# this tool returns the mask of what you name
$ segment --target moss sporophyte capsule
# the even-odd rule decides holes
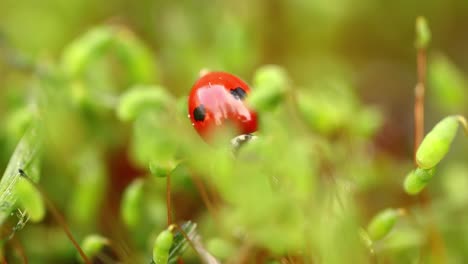
[[[119,261],[118,256],[116,252],[112,246],[110,240],[100,235],[96,234],[92,234],[85,237],[81,244],[81,249],[82,247],[84,253],[89,257],[92,263],[118,263]],[[85,263],[80,257],[79,262],[81,263]]]
[[[175,228],[175,227],[176,226],[172,225],[167,229],[163,231],[157,236],[154,247],[153,248],[153,261],[157,264],[165,264],[168,262],[169,256],[169,252],[172,245],[173,244],[174,236],[172,232]]]
[[[460,116],[448,116],[440,121],[425,137],[421,143],[417,151],[416,156],[416,160],[419,167],[425,169],[429,169],[437,165],[447,153],[456,134],[459,124],[459,122],[463,124],[466,130],[466,122],[464,118]]]
[[[417,194],[424,189],[424,188],[431,179],[434,174],[435,170],[435,167],[434,167],[430,169],[424,169],[418,168],[410,172],[405,179],[404,184],[404,188],[407,193],[413,195]]]
[[[429,28],[428,24],[425,18],[423,17],[418,17],[416,21],[416,39],[415,44],[416,48],[427,48],[431,39],[431,32]]]
[[[371,240],[374,241],[379,240],[385,237],[393,228],[399,216],[403,215],[406,212],[402,209],[394,209],[390,208],[382,211],[375,216],[368,225],[367,232]]]

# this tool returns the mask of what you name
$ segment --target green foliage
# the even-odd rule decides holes
[[[0,182],[0,223],[4,223],[10,214],[15,208],[15,204],[18,198],[14,191],[17,183],[22,178],[20,171],[27,171],[31,181],[37,182],[39,179],[39,167],[38,169],[40,150],[40,129],[35,126],[31,126],[27,131],[18,144],[10,160],[3,176]],[[34,220],[40,220],[44,212],[43,206],[41,205],[40,200],[36,201],[35,199],[38,195],[31,187],[24,183],[20,183],[19,190],[21,197],[21,203],[25,209],[32,209],[32,216]]]
[[[300,90],[296,96],[297,100],[298,108],[302,116],[307,123],[313,130],[323,134],[331,134],[335,133],[339,130],[353,127],[356,124],[354,123],[355,113],[359,110],[357,100],[350,87],[345,83],[335,80],[329,80],[310,90]]]
[[[268,65],[258,69],[255,73],[253,83],[254,89],[252,95],[248,99],[249,104],[255,109],[261,112],[270,111],[273,109],[283,101],[289,86],[288,82],[288,78],[286,71],[282,68],[278,66],[272,65]]]
[[[97,59],[103,55],[108,47],[110,46],[113,32],[110,28],[96,28],[75,41],[66,48],[63,54],[62,61],[64,72],[69,76],[73,78],[77,77],[82,74],[84,70],[92,60]]]
[[[171,96],[167,93],[165,89],[161,87],[134,87],[125,92],[121,97],[117,111],[117,115],[120,120],[125,121],[129,121],[135,119],[146,111],[157,111],[162,112],[169,107],[172,100]]]
[[[170,121],[168,117],[159,115],[155,113],[148,113],[138,117],[138,118],[133,125],[133,139],[131,149],[132,158],[143,167],[149,168],[150,163],[152,167],[165,168],[169,170],[173,168],[171,164],[175,166],[175,162],[174,161],[178,146],[177,141],[177,134],[171,132],[171,128],[166,126],[166,123]]]
[[[137,39],[129,32],[125,29],[108,27],[100,27],[90,31],[70,44],[64,51],[62,57],[62,66],[66,75],[71,78],[81,78],[92,63],[114,50],[129,76],[129,83],[149,84],[155,81],[155,73],[156,69],[153,61],[151,58],[151,52]]]
[[[6,231],[2,246],[13,247],[12,235],[19,236],[31,263],[70,263],[77,255],[54,221],[44,218],[46,212],[40,192],[26,177],[40,185],[60,211],[84,250],[94,262],[103,260],[111,247],[123,263],[175,263],[180,257],[189,263],[260,259],[270,263],[282,263],[286,261],[330,263],[366,263],[375,258],[391,263],[404,263],[437,259],[439,253],[422,250],[438,242],[457,260],[466,259],[465,238],[468,231],[463,225],[468,197],[463,189],[466,184],[465,147],[461,144],[452,144],[460,122],[466,129],[466,121],[460,116],[451,115],[442,120],[426,135],[416,154],[418,166],[408,174],[402,186],[409,195],[419,194],[431,180],[432,204],[423,208],[401,193],[401,179],[410,166],[408,142],[411,134],[405,120],[395,122],[394,109],[375,98],[388,95],[382,87],[397,87],[390,72],[372,69],[369,75],[379,80],[371,83],[361,64],[346,59],[340,50],[344,47],[367,54],[368,49],[354,42],[361,35],[337,37],[338,32],[348,32],[347,21],[367,10],[365,1],[349,12],[350,3],[293,1],[271,5],[232,2],[231,8],[220,9],[220,3],[161,3],[153,0],[151,7],[134,15],[152,25],[148,31],[125,19],[123,23],[132,25],[132,32],[118,21],[94,27],[68,43],[63,42],[63,52],[45,50],[44,55],[28,57],[0,41],[0,88],[0,117],[5,121],[0,126],[0,163],[7,168],[0,182],[0,222]],[[187,94],[199,71],[204,67],[233,72],[253,84],[247,103],[259,112],[259,130],[253,139],[233,153],[229,138],[220,132],[218,144],[207,145],[194,131],[187,116]],[[466,111],[463,71],[441,55],[429,58],[428,98],[439,103],[437,110],[453,113]],[[416,48],[426,50],[431,40],[431,33],[424,18],[418,18],[416,24]],[[167,227],[166,181],[170,174],[174,224]],[[379,23],[370,35],[387,40],[399,40],[402,30],[393,36],[387,24],[382,31]],[[395,90],[395,98],[405,117],[410,115],[407,98]],[[376,209],[394,205],[401,200],[408,214],[402,219],[402,209],[388,209],[375,213]],[[427,230],[439,230],[441,239],[437,242]],[[14,250],[3,253],[9,261],[17,256]],[[454,158],[440,163],[452,147]],[[148,17],[141,14],[155,10],[163,13]],[[306,34],[317,35],[317,41],[307,41]],[[270,16],[272,25],[257,23]],[[19,232],[29,218],[34,223]],[[304,18],[318,27],[305,27]],[[406,51],[411,40],[407,39],[401,43]],[[41,243],[45,237],[51,238],[51,243]],[[428,121],[435,114],[427,110]],[[348,24],[364,30],[363,25]],[[437,165],[438,177],[432,177]]]
[[[71,222],[75,225],[80,226],[81,232],[86,232],[89,226],[95,225],[99,216],[100,210],[100,206],[104,199],[107,188],[107,173],[103,158],[95,148],[92,147],[88,149],[84,149],[82,153],[77,154],[76,159],[72,167],[77,172],[74,182],[74,189],[70,199],[70,206],[68,209],[68,215],[72,218]]]
[[[235,249],[233,244],[228,241],[218,238],[212,238],[207,242],[206,246],[207,250],[213,254],[213,255],[221,260],[225,260],[230,256],[234,255],[235,253]]]

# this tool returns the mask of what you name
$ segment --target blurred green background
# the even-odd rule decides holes
[[[2,0],[0,4],[0,31],[14,46],[34,58],[57,58],[65,45],[90,28],[104,23],[124,25],[133,31],[153,49],[160,70],[161,82],[177,94],[186,94],[201,68],[218,69],[232,72],[249,80],[255,67],[268,63],[280,64],[287,68],[296,84],[305,85],[316,82],[326,74],[339,75],[351,80],[360,95],[367,102],[379,105],[387,115],[388,126],[379,142],[386,149],[400,156],[408,156],[411,152],[411,111],[413,87],[416,80],[414,38],[414,19],[419,15],[426,16],[433,32],[432,51],[442,51],[463,70],[467,68],[468,55],[465,51],[468,39],[464,33],[467,21],[468,2],[461,0],[433,1],[309,1],[303,0],[281,1],[277,0],[253,1],[100,1],[24,1]],[[0,83],[3,89],[14,89],[9,71],[2,66]]]
[[[444,116],[451,114],[467,114],[468,87],[465,78],[468,67],[468,15],[468,1],[458,0],[436,1],[309,0],[163,1],[134,1],[46,0],[40,1],[0,0],[0,13],[0,168],[5,167],[30,118],[24,111],[36,96],[37,87],[55,87],[47,92],[47,107],[51,109],[54,142],[46,140],[46,152],[41,182],[51,198],[67,216],[79,239],[91,232],[100,232],[115,239],[125,252],[145,248],[151,239],[144,236],[164,226],[165,210],[163,195],[154,195],[149,198],[154,204],[149,215],[156,224],[144,226],[133,234],[137,238],[127,243],[128,233],[121,231],[121,223],[110,221],[118,216],[122,192],[135,177],[148,174],[145,154],[141,150],[157,125],[147,125],[152,116],[135,121],[135,127],[120,123],[110,110],[115,98],[136,82],[118,64],[122,62],[112,57],[105,63],[93,62],[82,79],[69,81],[60,78],[40,79],[41,72],[61,72],[66,51],[74,41],[94,28],[106,25],[121,29],[123,38],[138,39],[150,52],[142,51],[154,71],[142,77],[144,85],[159,84],[182,103],[202,68],[230,72],[251,83],[256,69],[265,64],[278,64],[288,71],[294,91],[330,89],[332,95],[335,91],[328,82],[343,84],[346,100],[328,95],[327,108],[354,109],[353,100],[381,115],[365,140],[345,137],[335,141],[335,133],[322,133],[332,153],[336,144],[340,162],[350,159],[349,164],[334,166],[338,171],[357,170],[364,173],[362,178],[352,176],[359,186],[355,205],[363,224],[378,211],[386,207],[416,207],[414,218],[432,216],[443,237],[444,247],[428,243],[430,249],[446,248],[430,263],[440,263],[441,259],[455,264],[468,260],[468,231],[462,220],[468,218],[465,207],[468,201],[463,188],[468,178],[467,143],[455,144],[447,159],[452,160],[441,166],[441,175],[430,190],[433,206],[420,215],[420,200],[427,204],[427,197],[413,198],[404,194],[401,184],[405,175],[412,165],[414,88],[416,80],[415,18],[421,15],[426,17],[433,33],[428,53],[428,83],[426,97],[426,131]],[[28,239],[22,238],[27,254],[38,263],[67,263],[73,250],[49,215],[41,226],[27,226],[23,237],[49,237],[55,253],[47,254],[44,246],[27,244]],[[213,235],[201,198],[188,176],[175,179],[174,201],[179,219],[199,219],[206,234]],[[408,237],[401,236],[389,251],[398,253],[384,253],[384,263],[418,263],[407,251],[398,251],[407,240],[420,246],[422,237],[409,229],[408,221],[402,230]],[[197,140],[187,119],[186,124],[178,126],[186,140]],[[80,97],[89,86],[100,92],[93,98]],[[159,179],[156,189],[146,191],[162,194],[165,189],[163,180]],[[82,196],[68,191],[70,185],[88,194]],[[353,107],[348,108],[348,88]],[[352,121],[354,117],[351,110],[347,118]],[[450,222],[455,217],[459,223]],[[172,108],[181,108],[179,103]]]

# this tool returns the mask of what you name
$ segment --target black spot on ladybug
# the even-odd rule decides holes
[[[205,108],[203,104],[201,104],[193,110],[193,116],[195,120],[195,121],[199,122],[204,121],[206,114]]]
[[[233,89],[231,89],[230,92],[233,97],[238,100],[243,100],[247,95],[247,94],[243,88],[239,87]]]

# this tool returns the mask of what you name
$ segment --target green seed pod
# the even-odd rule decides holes
[[[267,65],[257,70],[255,74],[253,84],[254,88],[248,98],[248,103],[255,109],[259,111],[268,111],[273,109],[281,103],[284,99],[286,92],[288,88],[288,77],[286,71],[282,68],[278,66],[272,65]]]
[[[420,168],[427,169],[431,168],[435,166],[442,160],[449,150],[451,144],[456,134],[459,124],[458,116],[448,116],[440,121],[425,137],[421,143],[417,151],[416,156],[416,160]]]
[[[430,169],[424,169],[418,168],[410,172],[405,179],[404,184],[404,188],[407,193],[411,195],[415,195],[422,191],[432,177],[435,171],[435,167],[434,167]]]
[[[23,177],[19,177],[15,187],[16,194],[18,198],[18,202],[21,207],[28,213],[29,217],[32,222],[37,222],[41,221],[44,217],[46,212],[44,202],[40,193],[33,184]]]
[[[174,226],[170,226],[168,229],[161,232],[156,239],[153,249],[153,261],[157,264],[167,264],[169,259],[169,252],[172,245],[173,244],[174,236],[171,230]]]
[[[136,179],[127,187],[123,195],[121,206],[121,216],[125,224],[130,227],[136,227],[140,222],[142,212],[143,196],[143,191],[144,183],[143,179]]]
[[[68,76],[74,78],[81,74],[88,64],[92,61],[106,53],[112,42],[114,33],[111,27],[99,27],[88,32],[84,35],[73,42],[67,47],[66,47],[62,56],[62,66]]]
[[[98,258],[98,255],[103,254],[105,254],[105,248],[109,246],[109,240],[106,238],[99,235],[93,234],[94,235],[89,235],[84,239],[80,245],[87,257],[88,257],[93,260]],[[80,263],[84,263],[83,262],[82,258],[78,255],[78,256]]]
[[[160,110],[167,109],[167,106],[171,103],[172,99],[171,95],[167,92],[164,88],[156,86],[138,86],[132,88],[124,93],[121,97],[117,110],[117,115],[120,120],[125,121],[129,121],[134,119],[145,111],[150,110]]]
[[[416,39],[415,44],[416,48],[420,49],[420,48],[424,49],[427,48],[431,39],[431,33],[429,27],[425,18],[423,17],[418,17],[416,20]]]
[[[399,216],[400,216],[405,212],[401,209],[394,209],[390,208],[382,211],[377,214],[371,221],[368,226],[367,231],[371,240],[374,241],[379,240],[383,238],[391,231],[395,224]]]

